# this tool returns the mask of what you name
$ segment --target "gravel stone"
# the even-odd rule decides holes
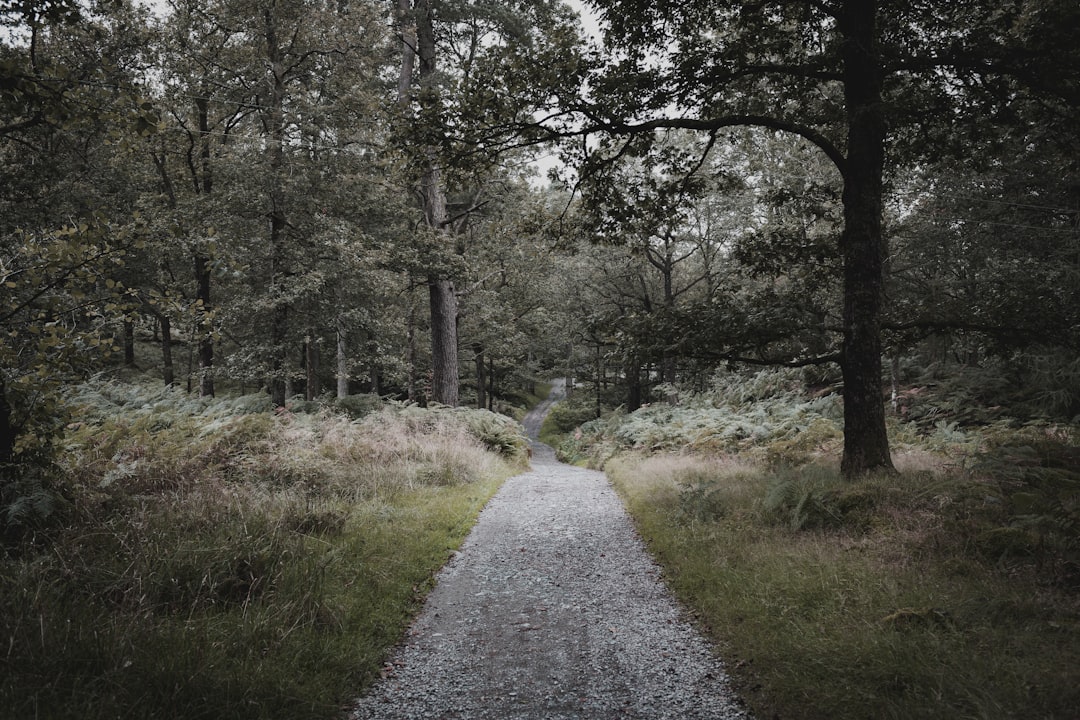
[[[423,610],[386,667],[383,677],[351,712],[354,720],[541,718],[548,720],[592,718],[664,718],[726,720],[750,718],[735,694],[713,647],[698,633],[661,581],[659,568],[648,555],[621,502],[603,474],[558,463],[549,447],[533,442],[533,470],[510,479],[488,504],[459,551],[442,570]],[[534,439],[548,401],[524,421]],[[554,389],[551,401],[560,398],[561,384]]]

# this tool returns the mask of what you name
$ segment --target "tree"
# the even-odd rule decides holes
[[[398,100],[406,108],[411,101],[412,88],[415,84],[421,115],[434,122],[437,131],[440,108],[435,23],[435,10],[433,0],[416,0],[410,11],[407,0],[401,0],[399,17],[403,47]],[[457,298],[453,279],[433,269],[427,278],[431,324],[432,394],[434,401],[455,407],[459,401],[458,335]],[[450,218],[447,209],[446,193],[436,149],[433,145],[421,141],[418,146],[420,168],[419,194],[425,227],[434,235],[439,246],[453,246],[449,228]]]
[[[164,191],[147,202],[171,220],[161,228],[187,249],[195,273],[174,284],[169,300],[194,315],[193,341],[199,347],[201,392],[212,392],[214,376],[266,380],[274,402],[282,405],[301,382],[305,393],[316,394],[325,380],[320,350],[341,345],[342,366],[350,366],[347,322],[357,314],[339,304],[364,295],[365,273],[341,274],[372,254],[362,246],[381,233],[397,230],[398,204],[389,197],[391,177],[384,171],[386,132],[379,128],[388,35],[373,3],[312,0],[302,3],[267,3],[233,0],[200,3],[176,0],[164,22],[159,47],[165,85],[160,104],[167,109],[168,130],[153,151]],[[214,304],[210,296],[211,284],[218,285]]]
[[[453,282],[463,263],[455,231],[472,210],[466,206],[456,215],[447,209],[447,200],[504,159],[510,148],[504,143],[458,142],[462,134],[474,138],[490,126],[518,120],[530,113],[543,89],[560,78],[559,60],[572,62],[577,54],[573,17],[561,3],[521,1],[496,3],[438,2],[431,0],[398,0],[398,18],[403,50],[398,95],[404,116],[403,148],[416,177],[417,192],[430,245],[441,250],[433,259],[427,279],[430,301],[434,400],[455,405],[459,398],[457,317],[460,288]]]
[[[842,261],[842,346],[839,360],[844,379],[845,437],[842,467],[846,476],[892,467],[882,397],[881,335],[886,244],[882,231],[888,141],[892,139],[893,158],[903,157],[903,141],[913,139],[915,124],[936,116],[978,125],[973,108],[999,107],[1020,92],[1059,96],[1075,95],[1077,63],[1068,64],[1070,44],[1048,47],[1017,31],[1019,17],[1037,16],[1040,26],[1075,19],[1076,9],[1058,0],[1024,3],[1005,9],[981,0],[953,3],[944,12],[940,3],[855,0],[779,0],[775,2],[695,2],[658,4],[635,0],[594,2],[608,20],[608,45],[621,49],[610,63],[593,72],[584,97],[565,94],[545,104],[546,115],[512,128],[520,138],[602,138],[574,144],[596,163],[621,154],[617,139],[651,134],[666,127],[693,130],[714,138],[733,127],[758,127],[799,136],[816,147],[835,165],[842,179],[843,223],[837,244]],[[1038,56],[1038,68],[1064,61],[1064,71],[1051,81],[1025,67]]]
[[[16,31],[6,36],[2,46],[0,144],[0,313],[0,477],[0,527],[5,532],[48,514],[54,442],[62,435],[65,413],[60,399],[63,386],[90,373],[113,351],[112,334],[132,313],[136,300],[122,282],[128,260],[137,255],[144,240],[144,224],[132,211],[133,146],[155,123],[133,76],[142,59],[137,36],[129,31],[144,19],[124,8],[101,14],[79,12],[74,3],[4,4],[5,23],[15,18]]]

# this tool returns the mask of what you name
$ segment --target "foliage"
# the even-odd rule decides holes
[[[752,376],[718,373],[711,388],[703,393],[681,397],[679,405],[655,403],[629,414],[617,413],[581,426],[580,431],[564,441],[562,452],[567,457],[584,454],[596,458],[607,457],[616,451],[634,450],[660,452],[682,449],[716,452],[749,452],[763,455],[775,462],[801,462],[825,450],[834,450],[841,433],[839,404],[836,396],[807,397],[798,390],[800,375],[789,371],[761,371]]]
[[[504,415],[484,410],[461,411],[465,425],[472,436],[482,443],[484,447],[512,462],[523,465],[527,462],[528,452],[528,439],[524,436],[520,423]]]
[[[569,398],[554,405],[545,421],[545,427],[555,434],[565,434],[590,421],[596,419],[596,407],[584,393],[578,393]]]
[[[995,524],[985,523],[978,528],[979,546],[993,559],[1008,559],[1018,556],[1033,558],[1043,572],[1055,582],[1075,589],[1080,587],[1080,456],[1075,429],[1033,426],[1024,430],[994,434],[973,460],[969,470],[971,476],[992,485],[995,495],[1001,502],[1001,515]]]
[[[6,338],[0,349],[0,467],[0,536],[28,530],[44,519],[56,504],[49,497],[56,443],[61,436],[66,415],[59,396],[64,386],[91,372],[95,360],[120,349],[113,344],[111,320],[123,312],[130,299],[110,275],[123,265],[127,248],[139,241],[125,228],[117,228],[101,221],[41,234],[18,233],[5,240],[0,261],[0,331]]]
[[[1075,358],[1059,352],[1040,354],[1033,348],[1031,352],[1010,360],[990,358],[976,365],[941,361],[916,364],[908,369],[905,387],[899,398],[900,412],[904,418],[926,429],[938,423],[954,423],[961,426],[984,425],[1011,420],[1019,424],[1032,421],[1072,422],[1078,417],[1080,390],[1080,367]]]
[[[266,395],[227,399],[197,398],[173,389],[98,380],[79,386],[71,397],[74,421],[60,459],[66,511],[33,539],[6,548],[0,560],[0,630],[8,641],[0,683],[0,706],[18,716],[78,717],[231,715],[240,717],[331,718],[374,677],[440,565],[463,538],[478,510],[512,469],[472,435],[472,421],[491,431],[491,418],[472,412],[389,406],[355,420],[324,408],[311,414],[269,411]]]
[[[563,447],[605,467],[674,588],[723,647],[755,714],[808,717],[950,717],[965,714],[999,717],[1036,713],[1046,717],[1070,717],[1077,700],[1076,593],[1080,591],[1080,532],[1076,425],[1016,417],[1033,408],[1008,379],[1016,368],[992,362],[978,368],[941,364],[920,375],[918,361],[903,362],[902,373],[914,385],[899,387],[907,411],[890,422],[899,473],[872,474],[853,480],[839,475],[835,396],[821,393],[820,380],[796,370],[717,374],[703,393],[676,392],[680,405],[659,404],[585,424]],[[794,418],[811,419],[792,434],[784,432]],[[924,418],[916,408],[952,408]],[[986,405],[1009,397],[1005,406]]]

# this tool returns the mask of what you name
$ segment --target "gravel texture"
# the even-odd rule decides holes
[[[647,554],[616,494],[602,474],[557,463],[550,448],[534,442],[533,470],[508,480],[483,511],[461,549],[441,571],[436,586],[402,646],[396,651],[381,681],[354,707],[353,719],[504,718],[664,718],[730,720],[749,717],[730,687],[721,662],[662,584],[659,569]],[[539,420],[534,416],[526,419],[526,428],[535,439]]]

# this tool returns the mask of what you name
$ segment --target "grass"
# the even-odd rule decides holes
[[[0,562],[0,718],[333,718],[375,677],[432,583],[433,575],[464,538],[481,508],[507,476],[522,466],[525,444],[511,442],[505,423],[483,412],[388,407],[356,421],[328,410],[310,414],[247,412],[252,403],[244,399],[195,407],[187,396],[114,386],[93,387],[81,396],[80,422],[70,429],[63,488],[67,510],[31,542],[7,548]]]
[[[1080,587],[1039,558],[1035,540],[992,541],[995,531],[1013,532],[1005,517],[1010,499],[984,479],[926,470],[925,456],[916,456],[913,471],[851,483],[840,480],[830,463],[785,468],[728,456],[633,455],[611,459],[606,467],[676,593],[720,644],[743,693],[759,718],[1075,718],[1080,701]]]

